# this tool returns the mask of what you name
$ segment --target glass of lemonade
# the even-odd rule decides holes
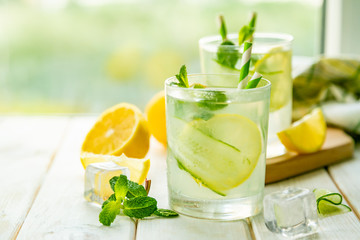
[[[279,149],[279,142],[276,133],[288,127],[291,123],[292,97],[291,57],[292,57],[291,45],[293,38],[290,34],[270,33],[255,33],[253,43],[250,67],[250,72],[257,71],[271,82],[271,94],[268,139],[268,158],[283,153],[283,149]],[[199,42],[201,67],[203,73],[239,73],[241,62],[241,58],[243,47],[238,45],[220,45],[222,41],[220,35],[201,38]],[[219,63],[218,58],[219,46],[224,53],[232,54],[231,64]],[[238,41],[238,34],[229,34],[228,39],[236,44]]]
[[[180,213],[194,217],[212,219],[239,219],[255,215],[262,210],[263,191],[265,180],[265,159],[270,99],[270,82],[263,78],[255,89],[238,89],[239,74],[197,74],[188,76],[190,88],[184,88],[176,85],[177,79],[173,77],[166,80],[165,84],[166,98],[166,115],[168,148],[167,153],[167,170],[170,206]]]

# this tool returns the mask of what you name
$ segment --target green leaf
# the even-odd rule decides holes
[[[227,31],[224,18],[223,15],[219,15],[220,26],[220,30],[219,31],[222,38],[223,42],[227,39]]]
[[[130,217],[137,218],[143,218],[149,216],[154,213],[154,212],[157,208],[157,202],[154,198],[146,196],[142,196],[140,197],[136,197],[128,199],[125,200],[123,204],[124,208],[124,211],[123,209],[124,214]]]
[[[239,55],[238,50],[234,47],[230,47],[235,45],[230,41],[224,41],[226,42],[222,42],[218,48],[217,53],[217,57],[216,62],[220,63],[219,64],[232,69],[235,69],[235,66],[240,56]]]
[[[199,100],[198,104],[200,107],[209,109],[210,110],[216,110],[221,109],[227,106],[229,104],[220,104],[226,102],[227,98],[225,94],[221,92],[209,91],[208,92],[204,92],[204,93],[201,97],[204,99],[200,101]]]
[[[252,17],[249,23],[249,27],[254,28],[255,28],[257,16],[257,14],[258,13],[254,12],[252,13]]]
[[[255,30],[255,29],[250,27],[246,25],[242,27],[239,32],[239,46],[243,44],[246,41],[251,40],[252,37]]]
[[[115,184],[114,189],[115,194],[116,198],[116,199],[120,199],[124,200],[127,194],[128,190],[128,183],[127,176],[125,175],[120,175],[118,179]]]
[[[243,44],[246,41],[252,41],[253,35],[255,31],[255,28],[257,16],[256,12],[253,12],[252,17],[248,25],[243,26],[240,30],[239,33],[239,46]]]
[[[182,65],[180,69],[179,74],[178,74],[174,76],[178,79],[179,83],[178,86],[180,87],[184,87],[188,88],[189,86],[187,75],[186,65]]]
[[[105,208],[103,207],[111,201],[116,201],[116,199],[115,194],[113,194],[105,201],[104,202],[102,205],[102,208]]]
[[[110,226],[111,224],[115,219],[117,214],[121,213],[120,212],[121,201],[111,201],[107,203],[102,210],[99,215],[99,220],[102,224],[106,226]]]
[[[147,192],[144,186],[140,185],[137,183],[132,181],[128,181],[128,187],[127,198],[132,198],[142,196],[147,196]]]
[[[115,191],[114,188],[117,181],[119,177],[120,176],[116,176],[112,177],[109,181],[111,187],[113,191]]]
[[[180,215],[174,211],[166,209],[158,209],[152,214],[162,217],[175,217]]]

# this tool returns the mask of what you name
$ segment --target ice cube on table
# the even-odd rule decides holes
[[[87,166],[85,173],[85,181],[84,196],[87,201],[102,204],[108,197],[114,193],[110,186],[109,181],[112,177],[117,176],[121,174],[126,175],[129,179],[130,175],[129,168],[120,166],[113,162],[101,162],[99,163],[94,163]]]
[[[318,221],[316,202],[315,195],[309,189],[301,188],[295,188],[291,187],[281,191],[272,193],[265,196],[264,201],[264,218],[265,224],[269,230],[275,233],[279,233],[286,237],[297,238],[312,234],[317,231]]]

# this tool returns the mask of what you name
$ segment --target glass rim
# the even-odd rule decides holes
[[[166,79],[165,82],[165,88],[174,89],[174,90],[189,91],[187,92],[194,91],[205,91],[203,92],[210,91],[214,91],[231,93],[236,92],[254,92],[252,93],[265,91],[270,88],[272,84],[271,83],[268,79],[264,78],[261,79],[261,81],[265,81],[266,85],[259,87],[254,88],[244,89],[225,87],[220,87],[198,88],[189,88],[179,87],[175,85],[171,85],[171,84],[175,79],[177,80],[175,76]],[[198,77],[213,76],[230,76],[239,77],[239,74],[225,73],[197,73],[195,74],[188,74],[188,78]],[[250,73],[249,76],[251,76]]]
[[[271,46],[274,45],[278,45],[291,44],[294,39],[294,37],[290,34],[285,33],[265,32],[260,32],[258,33],[254,33],[254,39],[261,39],[272,38],[277,40],[279,40],[275,42],[263,43],[254,43],[255,45],[259,44],[260,45],[267,45]],[[212,46],[216,44],[217,47],[220,44],[217,42],[222,41],[222,39],[220,35],[209,35],[211,36],[207,36],[200,38],[199,43],[200,46]],[[232,33],[228,34],[228,40],[237,39],[238,37],[238,33]],[[242,46],[240,45],[224,45],[221,47],[226,48],[239,48]]]

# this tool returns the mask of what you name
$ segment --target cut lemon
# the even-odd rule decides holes
[[[95,163],[111,161],[119,165],[120,166],[126,167],[129,169],[130,173],[130,180],[138,183],[141,184],[145,181],[147,175],[150,168],[150,159],[145,159],[129,158],[124,155],[126,154],[123,154],[119,157],[108,155],[104,155],[88,153],[83,153],[80,158],[82,163],[85,169],[89,164]]]
[[[130,157],[143,158],[149,150],[149,141],[150,135],[146,121],[141,112],[136,106],[126,103],[121,103],[110,108],[103,112],[87,135],[82,146],[82,152],[86,152],[98,154],[111,155],[119,156],[123,153]]]
[[[325,140],[326,134],[326,123],[321,109],[316,108],[309,114],[305,116],[301,119],[295,122],[288,128],[278,133],[277,134],[279,138],[282,143],[288,150],[293,151],[300,153],[310,153],[318,151],[322,146]]]
[[[172,150],[181,168],[190,173],[196,179],[208,188],[221,195],[226,195],[227,191],[239,185],[249,178],[257,164],[262,148],[261,134],[256,124],[247,118],[236,114],[217,114],[208,121],[200,120],[195,120],[189,123],[177,118],[171,120],[179,129],[183,129],[177,139]]]
[[[146,108],[146,113],[148,124],[149,129],[152,135],[160,142],[165,145],[166,145],[166,128],[165,107],[165,95],[164,91],[161,91],[152,98],[148,104]]]

